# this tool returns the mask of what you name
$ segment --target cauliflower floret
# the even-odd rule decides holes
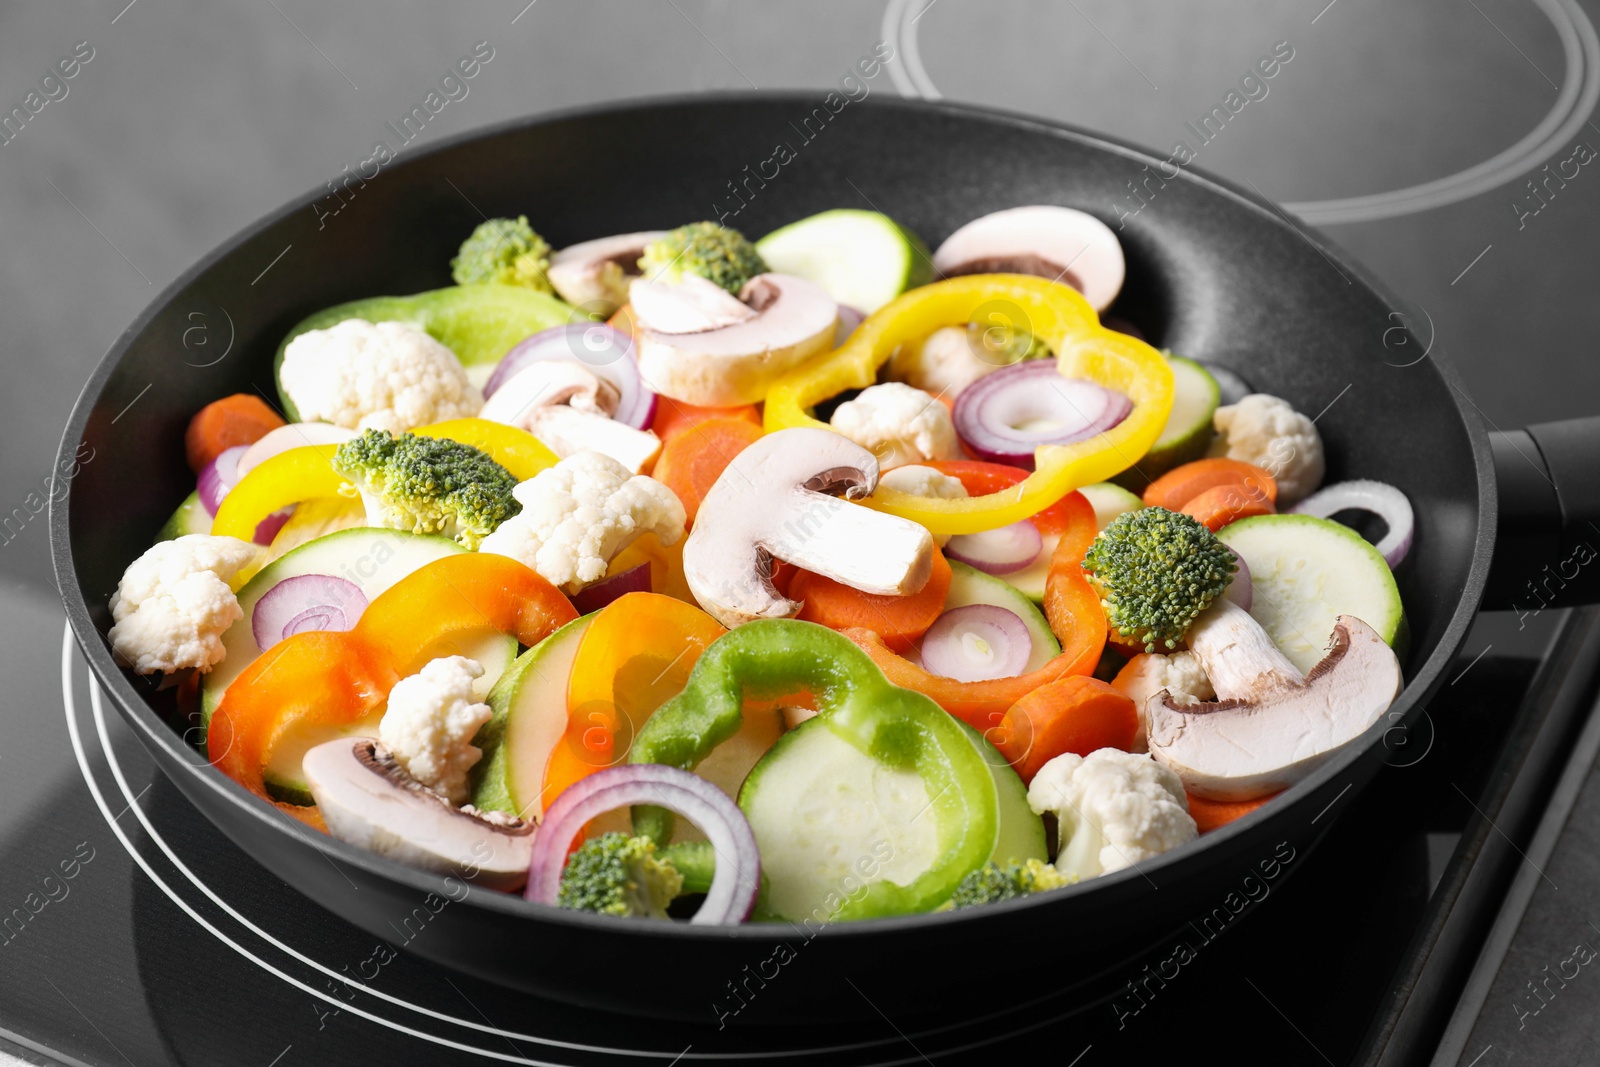
[[[614,458],[589,450],[572,455],[517,486],[512,493],[524,509],[483,540],[479,550],[516,558],[571,595],[603,577],[611,560],[641,535],[653,532],[663,544],[671,545],[685,534],[686,512],[676,495],[663,484],[646,476],[633,474]]]
[[[1135,752],[1146,752],[1148,745],[1148,721],[1146,706],[1149,698],[1164,690],[1168,691],[1174,703],[1186,705],[1214,699],[1215,691],[1202,665],[1192,652],[1178,651],[1171,654],[1142,653],[1132,658],[1117,675],[1111,684],[1134,702],[1138,714],[1139,726],[1132,748]]]
[[[1084,879],[1132,866],[1197,837],[1197,826],[1188,812],[1187,796],[1177,775],[1148,756],[1106,748],[1084,757],[1069,753],[1055,757],[1042,767],[1029,786],[1028,803],[1036,814],[1052,813],[1056,816],[1060,846],[1055,864],[1062,873]]]
[[[235,538],[189,535],[155,544],[127,568],[109,602],[114,623],[108,635],[114,652],[141,674],[170,673],[190,667],[206,672],[225,657],[221,636],[243,614],[228,582],[261,552],[257,546]]]
[[[473,701],[473,682],[485,673],[479,662],[459,655],[433,659],[418,673],[401,680],[391,690],[384,715],[379,723],[378,740],[413,778],[459,807],[468,800],[467,774],[481,759],[482,751],[470,742],[493,714],[488,704]]]
[[[891,382],[869,387],[852,400],[839,404],[830,421],[831,429],[874,452],[882,469],[935,460],[959,458],[960,450],[949,410],[932,395],[903,383]]]
[[[948,326],[934,331],[921,341],[905,344],[892,356],[888,371],[892,378],[933,393],[955,395],[978,379],[1001,368],[1004,364],[998,361],[987,360],[981,347],[973,343],[970,330],[960,326]]]
[[[896,468],[883,474],[879,480],[879,486],[913,495],[938,499],[964,499],[969,495],[959,479],[927,466],[913,464]],[[942,547],[950,540],[950,534],[934,536],[935,543]]]
[[[397,434],[438,421],[476,416],[484,404],[479,390],[469,382],[466,372],[451,350],[411,323],[349,319],[323,330],[309,330],[288,344],[279,372],[280,383],[303,421],[329,422],[352,430],[381,429]]]
[[[1237,404],[1219,407],[1215,412],[1213,422],[1218,435],[1210,449],[1212,455],[1224,456],[1263,468],[1273,475],[1278,485],[1278,505],[1287,507],[1306,497],[1320,485],[1325,472],[1325,459],[1322,441],[1313,421],[1278,397],[1259,393],[1245,396]]]

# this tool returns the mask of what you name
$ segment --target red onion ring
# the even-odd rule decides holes
[[[226,449],[216,455],[200,472],[197,479],[197,494],[200,502],[214,519],[221,501],[238,481],[237,469],[240,460],[250,446],[238,445]]]
[[[952,536],[944,548],[946,556],[990,574],[1001,575],[1024,569],[1037,559],[1043,547],[1042,535],[1032,521],[1024,519],[1010,525],[978,533]]]
[[[251,619],[252,632],[259,650],[265,651],[280,641],[297,633],[315,630],[346,631],[352,629],[367,605],[367,598],[356,584],[342,577],[320,574],[303,574],[284,579],[260,597],[254,608]]]
[[[981,459],[1012,464],[1032,471],[1034,450],[1041,445],[1062,445],[1084,440],[1117,426],[1133,408],[1127,397],[1089,381],[1060,376],[1055,360],[1037,360],[1016,364],[980,378],[958,393],[954,407],[954,425],[965,444]],[[1023,428],[1038,421],[1053,424],[1044,428]]]
[[[243,478],[260,463],[271,457],[293,448],[316,445],[341,444],[360,435],[356,431],[329,423],[304,422],[289,424],[273,429],[250,446],[238,462],[235,483]]]
[[[1413,508],[1405,494],[1394,486],[1379,481],[1362,479],[1341,482],[1324,488],[1301,501],[1290,509],[1291,513],[1327,519],[1342,511],[1359,509],[1376,515],[1387,525],[1386,533],[1374,546],[1392,569],[1405,559],[1413,542],[1415,523]]]
[[[650,426],[656,404],[656,395],[643,385],[635,359],[633,338],[603,323],[587,322],[554,327],[535,334],[516,345],[498,363],[482,391],[486,400],[506,382],[533,363],[549,360],[568,360],[578,362],[596,376],[610,383],[619,393],[618,407],[611,417],[636,429],[645,430]]]
[[[837,310],[838,316],[834,344],[835,348],[841,346],[866,317],[865,313],[847,305],[839,304]]]
[[[992,604],[972,604],[946,611],[934,623],[923,638],[921,656],[924,668],[933,673],[965,682],[1014,677],[1022,673],[1032,653],[1032,639],[1023,620],[1013,612]]]
[[[712,783],[685,770],[660,764],[634,764],[609,767],[584,778],[564,790],[547,809],[535,839],[525,897],[532,902],[557,905],[561,877],[572,844],[591,819],[621,807],[648,804],[666,808],[689,820],[706,834],[717,858],[712,883],[700,908],[689,922],[693,925],[739,924],[750,916],[760,888],[760,859],[756,840],[745,816],[731,798]]]
[[[650,564],[646,562],[614,575],[604,578],[575,594],[570,598],[574,608],[581,616],[599,610],[627,593],[651,591],[651,581]]]

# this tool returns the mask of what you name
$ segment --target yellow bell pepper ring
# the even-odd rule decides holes
[[[1035,453],[1035,471],[1025,480],[1000,492],[963,499],[934,499],[881,488],[864,502],[867,506],[921,523],[935,535],[975,533],[1010,525],[1044,509],[1072,490],[1104,480],[1135,464],[1155,442],[1165,426],[1173,402],[1174,378],[1162,354],[1139,340],[1101,327],[1091,305],[1072,287],[1037,277],[1011,274],[965,275],[910,290],[867,318],[841,348],[785,375],[768,391],[763,420],[768,431],[804,426],[828,428],[809,414],[810,408],[844,391],[873,385],[880,368],[900,346],[916,342],[940,327],[965,325],[995,303],[1012,306],[1034,333],[1053,349],[1062,376],[1087,380],[1128,396],[1133,409],[1116,427],[1074,444],[1040,446]]]
[[[312,445],[287,450],[258,464],[224,497],[213,520],[212,534],[252,540],[258,522],[281,508],[314,498],[355,494],[355,487],[333,469],[332,460],[337,445]],[[525,481],[558,462],[558,457],[534,436],[518,428],[478,418],[462,418],[425,426],[412,431],[419,435],[460,441],[482,450],[520,481]]]

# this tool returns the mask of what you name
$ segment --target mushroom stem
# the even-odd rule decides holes
[[[1219,598],[1196,618],[1187,635],[1189,648],[1201,662],[1219,700],[1256,700],[1266,690],[1301,685],[1305,677],[1279,649],[1264,629],[1244,608],[1225,598]]]

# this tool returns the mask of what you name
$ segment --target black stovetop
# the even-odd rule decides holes
[[[1049,1051],[1063,1063],[1146,1062],[1168,1050],[1179,1032],[1189,1055],[1229,1054],[1234,1062],[1347,1063],[1389,995],[1461,831],[1472,819],[1538,663],[1489,653],[1463,663],[1424,727],[1389,739],[1389,764],[1369,791],[1329,805],[1325,838],[1314,851],[1288,852],[1278,879],[1244,883],[1247,902],[1238,916],[1211,914],[1142,946],[1067,997],[1037,998],[1033,984],[1060,985],[1058,971],[1030,982],[1030,970],[1049,966],[996,946],[994,966],[950,981],[1011,984],[1019,1007],[994,1018],[902,1018],[847,1028],[727,1028],[668,1024],[621,1018],[530,999],[392,951],[427,931],[399,930],[384,944],[324,912],[252,861],[197,815],[153,766],[111,707],[88,682],[86,669],[64,632],[51,637],[40,622],[35,668],[57,684],[39,687],[34,737],[51,736],[68,766],[46,776],[29,804],[8,805],[0,862],[0,899],[14,917],[0,944],[0,1026],[16,1041],[83,1063],[466,1063],[484,1060],[562,1064],[724,1061],[786,1063],[992,1063],[1001,1054]],[[863,994],[895,979],[892,959],[877,972],[857,979]]]

